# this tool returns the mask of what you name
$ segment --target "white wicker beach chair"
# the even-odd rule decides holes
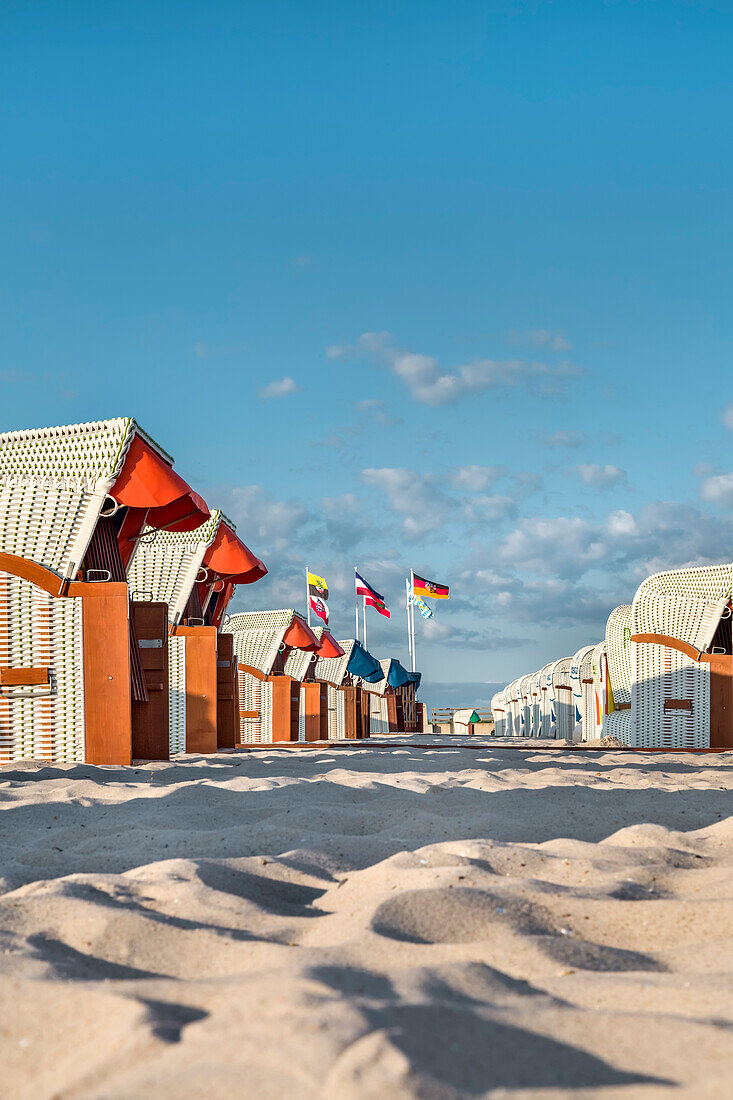
[[[532,675],[524,675],[519,682],[519,690],[523,736],[528,737],[533,737],[532,720],[532,696],[531,691]]]
[[[572,685],[570,675],[572,657],[565,657],[554,662],[551,673],[552,681],[552,689],[554,698],[555,734],[555,739],[572,739],[574,726],[574,706],[572,696]]]
[[[575,723],[572,736],[575,741],[588,740],[593,723],[594,692],[593,671],[593,660],[594,646],[586,646],[577,651],[572,659],[571,670],[571,682],[573,690],[573,699],[575,711]]]
[[[525,735],[524,727],[522,717],[522,709],[520,699],[520,680],[518,679],[510,684],[507,689],[508,695],[507,699],[508,707],[508,712],[511,717],[511,736],[517,737]]]
[[[544,738],[551,738],[555,736],[554,695],[552,684],[552,670],[555,662],[550,662],[541,669],[537,675],[537,681],[539,696],[539,707],[538,736]]]
[[[507,722],[504,691],[496,692],[492,697],[491,704],[492,715],[494,722],[494,730],[495,736],[502,737],[506,736],[507,726]]]
[[[631,605],[621,605],[612,611],[607,622],[605,639],[608,675],[607,713],[605,723],[606,734],[615,737],[626,744],[633,744],[631,708],[632,657],[631,653],[632,613]]]
[[[630,743],[636,746],[674,748],[733,747],[733,661],[731,640],[731,605],[733,594],[733,564],[726,564],[663,572],[648,578],[637,590],[632,604],[630,657],[632,665]]]

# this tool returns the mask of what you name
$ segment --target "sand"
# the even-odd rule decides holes
[[[270,750],[130,768],[15,765],[0,772],[0,937],[0,1095],[4,1098],[235,1097],[420,1098],[493,1097],[722,1097],[730,1095],[733,1066],[733,821],[730,815],[733,755],[543,752],[536,746],[509,748],[477,739],[474,748],[356,747]]]

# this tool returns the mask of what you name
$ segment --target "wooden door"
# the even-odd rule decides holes
[[[285,741],[289,742],[298,741],[298,724],[300,701],[300,682],[283,675],[275,675],[267,678],[272,684],[272,742]]]
[[[135,629],[141,666],[148,696],[148,703],[132,701],[132,754],[135,759],[169,760],[169,677],[168,654],[168,604],[163,602],[135,602],[130,604],[130,614],[134,615]]]
[[[196,626],[175,627],[175,635],[185,637],[186,653],[186,753],[215,753],[217,748],[217,633],[214,627]]]
[[[386,697],[387,703],[387,711],[389,730],[390,733],[398,732],[398,725],[397,702],[396,696],[394,692],[390,692]]]
[[[345,737],[348,739],[357,739],[360,734],[360,710],[357,706],[357,694],[359,694],[359,689],[351,685],[346,685],[340,689],[344,695]]]
[[[303,686],[303,699],[305,723],[305,741],[311,741],[328,740],[328,709],[327,688],[326,684],[315,682],[305,682]]]
[[[79,582],[74,584],[72,594],[83,599],[84,690],[85,702],[85,759],[88,763],[106,765],[116,764],[129,765],[135,753],[133,745],[130,678],[130,629],[127,585],[119,582]]]
[[[234,748],[238,740],[238,698],[237,663],[233,648],[233,635],[226,633],[218,633],[217,639],[217,748]]]
[[[733,656],[726,654],[706,654],[706,660],[710,662],[710,748],[733,748]]]

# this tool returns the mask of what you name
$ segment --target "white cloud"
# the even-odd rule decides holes
[[[260,399],[264,399],[281,398],[299,392],[300,388],[296,382],[290,377],[286,376],[279,380],[274,380],[258,390]]]
[[[582,464],[574,468],[573,472],[577,474],[584,484],[596,488],[607,488],[627,482],[627,472],[614,465]]]
[[[562,352],[571,350],[571,345],[562,330],[551,330],[540,328],[523,332],[514,330],[507,335],[510,343],[535,347],[545,347],[552,351]]]
[[[452,404],[472,394],[515,387],[521,384],[534,393],[550,394],[560,392],[566,379],[579,376],[580,370],[566,361],[552,367],[537,361],[481,359],[456,367],[451,371],[442,370],[437,359],[431,356],[399,348],[390,333],[386,332],[363,333],[355,345],[333,345],[325,350],[329,359],[343,359],[368,355],[386,364],[407,386],[411,395],[416,401],[436,407]]]
[[[722,420],[725,427],[733,431],[733,404],[729,404],[724,410],[722,414]]]
[[[700,487],[700,494],[704,500],[725,507],[733,506],[733,471],[708,477],[703,480]]]
[[[544,439],[545,445],[550,447],[565,448],[574,448],[582,446],[588,443],[588,437],[585,432],[577,430],[558,430]]]
[[[405,468],[369,468],[362,470],[361,476],[364,483],[380,490],[386,494],[390,509],[403,517],[403,534],[409,540],[416,540],[428,531],[436,529],[444,522],[451,509],[452,503],[446,496],[437,478],[429,474],[420,474]]]
[[[459,488],[464,488],[470,491],[481,492],[496,482],[506,472],[502,467],[496,466],[469,465],[455,468],[451,476],[452,483]]]

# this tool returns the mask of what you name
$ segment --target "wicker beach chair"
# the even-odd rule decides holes
[[[495,736],[502,737],[506,736],[507,724],[504,691],[496,692],[492,697],[491,704],[492,715],[494,722],[494,730]]]
[[[284,667],[292,649],[316,652],[319,647],[319,640],[303,618],[292,609],[237,613],[223,620],[222,629],[232,634],[234,649],[238,662],[240,718],[239,744],[280,741],[297,741],[300,709],[300,683],[284,673]]]
[[[574,718],[575,722],[572,736],[574,741],[588,740],[590,736],[589,731],[593,725],[593,712],[595,696],[593,674],[593,660],[594,646],[584,646],[573,655],[570,673],[575,714]]]
[[[551,738],[555,736],[554,695],[552,684],[552,669],[555,662],[551,662],[540,670],[537,676],[537,683],[539,695],[539,707],[538,736],[544,738]]]
[[[519,682],[519,690],[523,732],[523,736],[528,737],[533,737],[532,720],[532,692],[531,685],[533,677],[530,675],[524,675]]]
[[[604,725],[606,734],[615,737],[626,744],[633,744],[631,705],[632,657],[631,651],[632,617],[632,605],[621,605],[612,611],[607,621],[605,644],[608,675],[607,680],[607,712]]]
[[[105,764],[129,764],[133,755],[145,755],[146,740],[134,724],[133,703],[149,703],[160,680],[167,689],[167,631],[139,632],[134,605],[129,606],[126,566],[144,525],[182,530],[202,524],[210,515],[205,503],[172,468],[172,460],[130,417],[0,434],[0,763],[28,756],[60,762],[83,761]]]
[[[593,704],[588,733],[584,739],[600,739],[606,734],[606,719],[608,704],[608,675],[605,639],[594,647],[592,657],[593,697]]]
[[[565,657],[553,662],[551,674],[554,703],[554,712],[555,738],[560,740],[565,739],[572,739],[574,727],[574,707],[570,674],[572,663],[572,657]]]
[[[733,564],[724,564],[663,572],[647,578],[638,588],[632,604],[630,645],[631,685],[629,743],[635,746],[673,748],[733,748],[733,649],[731,633],[731,611],[733,591]]]
[[[508,715],[511,721],[511,728],[508,732],[510,736],[517,737],[524,736],[524,728],[522,720],[522,710],[520,702],[519,689],[519,680],[512,681],[506,690],[507,694],[506,696],[507,701]]]

